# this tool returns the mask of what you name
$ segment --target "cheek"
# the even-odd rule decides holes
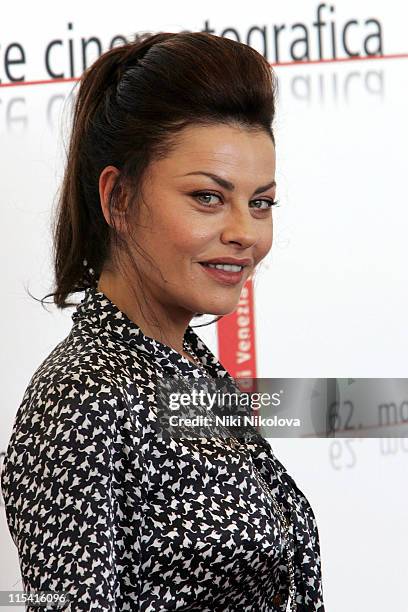
[[[268,226],[264,228],[259,236],[258,245],[258,250],[265,255],[271,248],[273,240],[273,226],[272,222]]]
[[[206,247],[218,236],[219,230],[214,223],[205,223],[205,219],[195,219],[190,216],[185,219],[178,219],[167,226],[164,235],[166,236],[164,249],[168,253],[172,252],[175,259],[179,258],[194,257],[205,251]]]
[[[188,250],[189,246],[193,239],[191,235],[191,231],[187,219],[181,215],[172,213],[174,207],[168,202],[153,211],[151,215],[141,222],[141,226],[138,233],[143,245],[156,260],[159,259],[164,265],[169,266],[174,265],[175,258],[179,257],[182,252]]]

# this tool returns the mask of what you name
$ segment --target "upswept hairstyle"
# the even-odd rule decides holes
[[[51,296],[58,309],[76,305],[67,301],[68,295],[96,285],[105,262],[116,261],[117,247],[126,249],[138,275],[137,261],[130,254],[129,247],[114,226],[115,212],[125,192],[132,194],[126,211],[128,227],[137,223],[137,211],[141,201],[143,177],[151,161],[166,157],[177,144],[178,133],[187,126],[225,124],[268,133],[275,145],[272,127],[275,112],[276,78],[267,60],[253,48],[242,43],[203,32],[188,32],[174,33],[161,32],[140,34],[133,42],[115,47],[104,53],[81,75],[75,97],[71,132],[63,181],[58,193],[57,207],[53,223],[53,253],[55,280],[54,291],[43,298]],[[99,175],[107,165],[113,165],[120,171],[110,195],[109,208],[113,227],[106,222],[102,210],[99,193]]]

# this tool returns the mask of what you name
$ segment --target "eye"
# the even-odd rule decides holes
[[[220,196],[211,192],[207,192],[203,191],[205,192],[196,192],[192,194],[191,195],[195,198],[199,199],[201,197],[209,197],[207,196],[213,197],[220,198]],[[200,203],[209,208],[213,208],[216,206],[215,204],[205,203],[203,201],[199,200]]]
[[[257,208],[259,210],[269,210],[272,206],[279,205],[279,200],[263,199],[259,199],[257,200],[253,200],[253,202],[260,202],[267,205],[265,208],[254,207]]]
[[[273,206],[278,205],[279,200],[272,200],[268,198],[259,199],[251,201],[253,202],[259,202],[267,205],[261,209],[259,206],[254,206],[255,209],[260,210],[269,210]],[[219,195],[211,192],[205,191],[200,192],[195,192],[190,195],[197,199],[204,197],[208,197],[208,196],[217,198],[221,199]],[[204,206],[208,208],[214,208],[217,204],[205,203],[201,200],[198,201]]]

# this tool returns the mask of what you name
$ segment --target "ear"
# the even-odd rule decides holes
[[[110,165],[105,167],[102,171],[99,178],[99,189],[100,201],[103,214],[106,221],[113,228],[113,222],[110,215],[109,206],[109,201],[112,190],[120,172],[115,166]],[[120,232],[124,229],[124,222],[126,210],[126,199],[119,196],[118,203],[112,212],[115,216],[115,225]]]

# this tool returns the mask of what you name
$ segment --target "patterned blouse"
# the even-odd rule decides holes
[[[24,590],[68,593],[68,611],[116,611],[285,612],[288,603],[289,577],[283,530],[266,491],[254,474],[253,463],[264,479],[291,523],[297,612],[324,612],[319,539],[315,517],[307,499],[275,455],[269,443],[258,433],[247,439],[244,453],[220,440],[165,439],[157,435],[156,385],[164,376],[203,377],[202,371],[178,352],[148,336],[96,287],[88,288],[72,316],[73,324],[69,335],[56,346],[32,376],[19,407],[3,465],[1,481],[9,529],[18,552]],[[235,382],[189,325],[184,336],[212,378]],[[35,612],[39,608],[27,606],[28,612]]]

